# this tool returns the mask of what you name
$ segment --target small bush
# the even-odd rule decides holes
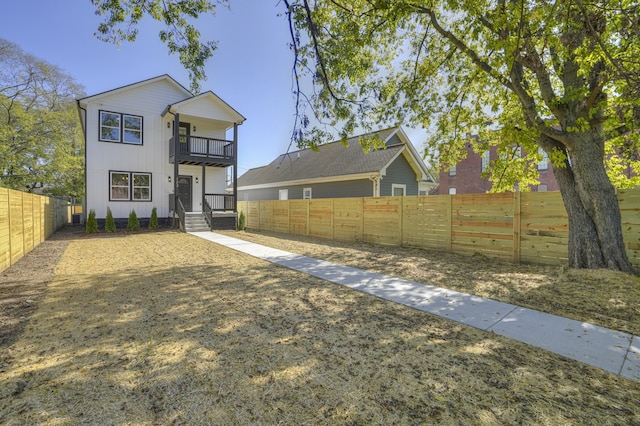
[[[157,208],[153,207],[151,215],[149,222],[149,227],[148,225],[149,230],[156,230],[158,229],[158,225]]]
[[[95,214],[95,213],[94,209],[90,210],[88,218],[86,224],[86,234],[90,234],[94,233],[98,231],[98,226]]]
[[[240,216],[239,214],[237,229],[240,231],[245,230],[246,228],[246,219],[244,213],[245,212],[240,212]]]
[[[134,210],[131,210],[131,211],[129,215],[127,226],[127,231],[138,231],[140,228],[140,224],[136,214]]]
[[[109,207],[107,207],[107,212],[105,222],[105,231],[109,233],[113,233],[116,232],[116,228],[115,221],[113,217],[112,213]]]

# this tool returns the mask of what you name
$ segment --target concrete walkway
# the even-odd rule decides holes
[[[193,235],[267,261],[391,301],[486,331],[496,333],[623,376],[640,382],[640,337],[594,325],[463,293],[328,262],[275,249],[238,239],[210,232],[192,232]]]

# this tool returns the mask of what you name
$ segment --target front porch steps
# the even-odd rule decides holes
[[[210,231],[210,228],[203,214],[199,212],[185,212],[185,221],[184,228],[185,232],[201,232]]]

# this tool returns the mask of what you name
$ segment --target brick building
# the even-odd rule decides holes
[[[497,151],[497,147],[492,147],[481,155],[474,152],[470,143],[466,143],[466,148],[467,154],[465,158],[449,169],[440,169],[438,194],[464,194],[485,193],[491,189],[492,183],[486,178],[482,177],[483,171],[489,166],[490,162],[498,157]],[[540,184],[531,186],[531,192],[558,191],[559,187],[553,173],[550,162],[545,154],[541,151],[544,157],[537,165],[540,176]]]

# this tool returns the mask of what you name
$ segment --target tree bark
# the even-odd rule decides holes
[[[566,161],[564,167],[553,165],[553,171],[560,189],[568,216],[569,228],[569,242],[568,253],[569,267],[589,269],[605,268],[634,274],[632,266],[628,259],[623,241],[620,211],[615,191],[606,173],[603,162],[604,156],[602,139],[598,135],[588,134],[569,152],[571,161]]]

